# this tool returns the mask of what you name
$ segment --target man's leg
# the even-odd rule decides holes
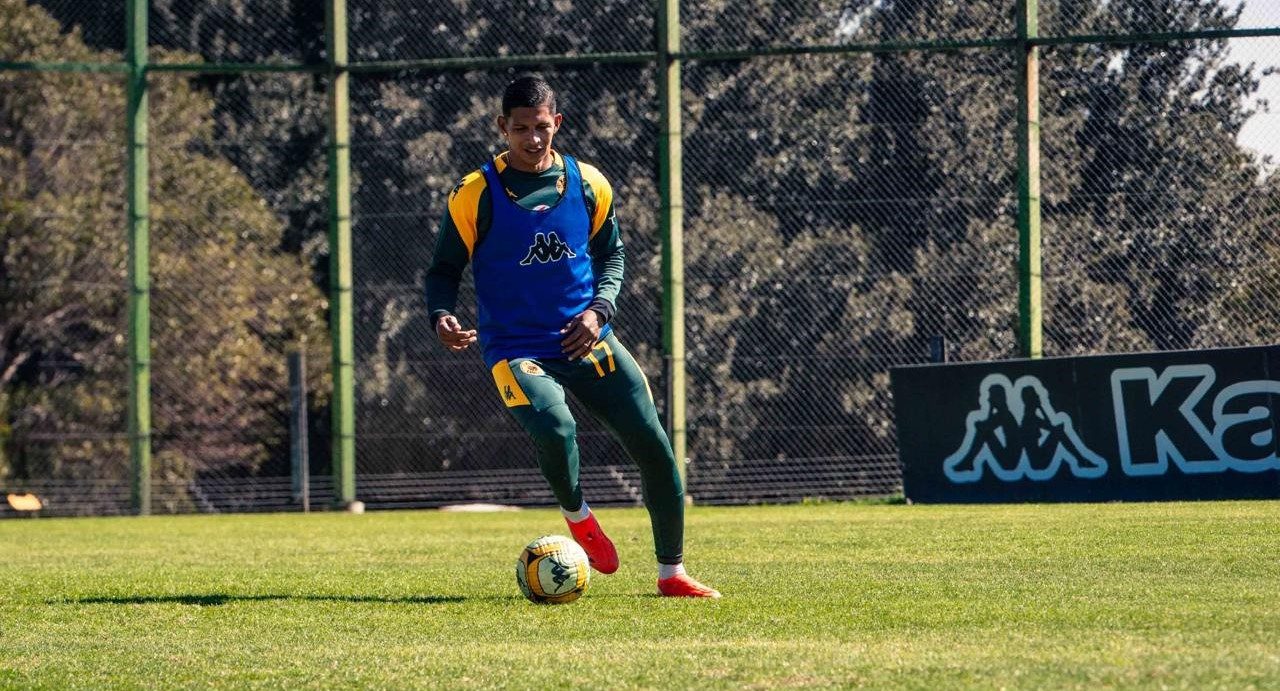
[[[574,537],[588,553],[592,566],[602,573],[613,573],[618,568],[618,557],[613,544],[603,532],[584,502],[579,479],[579,453],[576,435],[576,423],[565,401],[562,385],[535,360],[523,358],[499,363],[492,370],[501,397],[512,415],[530,435],[534,442],[539,466],[559,504]]]
[[[657,413],[646,378],[632,356],[611,333],[580,363],[565,383],[583,405],[609,429],[639,468],[644,499],[651,521],[656,555],[662,572],[678,578],[668,581],[668,586],[682,591],[663,594],[718,596],[716,592],[685,577],[683,569],[684,491],[672,447]]]
[[[683,525],[684,493],[671,445],[652,401],[644,375],[628,351],[611,334],[575,367],[575,376],[565,383],[583,405],[610,430],[639,468],[643,494],[651,517],[656,552],[659,562],[679,563],[683,555]]]
[[[576,423],[566,404],[563,388],[559,382],[544,373],[536,361],[528,359],[499,362],[492,371],[500,395],[509,412],[533,439],[539,466],[560,506],[568,511],[575,511],[582,505],[582,494],[579,482],[579,454],[576,436]]]

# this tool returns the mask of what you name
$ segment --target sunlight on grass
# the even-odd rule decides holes
[[[602,509],[601,520],[617,542],[624,565],[616,576],[596,576],[585,598],[567,607],[534,606],[519,596],[512,573],[515,556],[531,537],[564,529],[555,511],[454,515],[440,512],[29,520],[0,522],[0,544],[8,547],[0,571],[0,686],[47,687],[216,685],[434,687],[792,687],[805,686],[983,687],[1104,686],[1274,686],[1280,683],[1280,606],[1274,593],[1280,580],[1280,503],[1216,503],[953,507],[836,504],[778,507],[694,508],[689,513],[688,567],[726,594],[722,601],[670,601],[653,596],[655,574],[646,513],[633,509]]]

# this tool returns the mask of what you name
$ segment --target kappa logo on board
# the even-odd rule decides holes
[[[1158,373],[1150,367],[1116,369],[1110,376],[1121,467],[1130,476],[1164,476],[1171,464],[1186,474],[1218,473],[1230,470],[1252,474],[1280,468],[1280,457],[1273,415],[1280,392],[1280,380],[1242,380],[1220,389],[1207,409],[1202,403],[1215,385],[1216,370],[1207,364],[1169,366]]]
[[[1114,369],[1109,376],[1111,408],[1115,424],[1115,456],[1124,475],[1132,477],[1164,476],[1173,468],[1187,475],[1228,472],[1257,473],[1280,469],[1280,442],[1276,431],[1280,380],[1246,380],[1219,386],[1215,369],[1207,363],[1156,368],[1144,367]],[[966,414],[965,437],[957,450],[942,461],[945,477],[957,484],[977,482],[988,473],[1006,483],[1020,480],[1043,481],[1056,477],[1064,467],[1076,478],[1093,479],[1107,474],[1109,462],[1081,439],[1069,414],[1054,410],[1049,393],[1038,377],[1023,376],[1014,381],[999,373],[986,376],[979,385],[979,408]],[[1107,405],[1104,401],[1083,401],[1081,405]]]
[[[944,460],[944,474],[954,483],[975,483],[988,471],[998,479],[1008,482],[1024,479],[1043,481],[1053,478],[1064,465],[1078,478],[1096,478],[1106,474],[1108,461],[1087,447],[1076,433],[1070,416],[1053,410],[1048,391],[1035,376],[1023,376],[1014,381],[1002,374],[990,374],[980,382],[979,408],[966,416],[966,436],[958,449]]]

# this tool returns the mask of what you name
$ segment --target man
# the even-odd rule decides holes
[[[551,487],[574,539],[586,550],[593,568],[606,575],[618,570],[618,553],[584,500],[580,483],[576,423],[565,403],[565,388],[610,429],[639,467],[659,565],[658,590],[662,596],[717,597],[721,594],[689,577],[683,569],[683,489],[670,443],[661,425],[644,374],[613,333],[611,322],[622,280],[624,259],[610,184],[597,169],[554,151],[552,142],[563,121],[551,86],[539,77],[523,76],[507,85],[497,126],[509,149],[462,180],[451,193],[426,282],[428,307],[440,342],[456,353],[478,342],[502,402],[533,439],[540,468]],[[478,328],[465,330],[454,314],[461,272],[471,264],[477,301]]]

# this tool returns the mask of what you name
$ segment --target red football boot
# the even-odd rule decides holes
[[[594,513],[590,513],[587,518],[579,522],[566,521],[574,539],[584,550],[588,556],[590,565],[597,571],[603,574],[613,574],[619,567],[619,558],[615,547],[600,527]]]
[[[685,574],[681,574],[657,581],[659,594],[665,597],[687,597],[720,598],[721,594],[716,590],[702,584]]]

